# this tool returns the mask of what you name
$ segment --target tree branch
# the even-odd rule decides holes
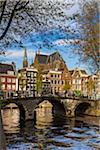
[[[7,0],[5,0],[3,4],[3,6],[0,18],[0,25],[1,23],[3,16],[6,4]]]
[[[23,5],[19,4],[22,5],[20,7],[15,10],[18,11],[19,11],[23,9],[28,5],[29,1],[28,1]]]
[[[16,10],[16,8],[20,1],[18,1],[14,7],[14,9],[13,9],[8,23],[6,28],[0,37],[0,40],[2,40],[6,34],[11,24],[12,20],[14,16],[14,14]]]

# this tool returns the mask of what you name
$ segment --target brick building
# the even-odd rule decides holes
[[[8,64],[0,63],[0,78],[1,90],[4,92],[4,96],[7,97],[13,96],[16,92],[17,88],[17,79],[15,70],[15,66],[14,63],[10,64]]]
[[[44,77],[45,75],[45,78],[48,78],[51,83],[51,87],[52,91],[53,94],[57,93],[61,93],[64,92],[64,87],[67,82],[71,85],[71,77],[70,72],[69,72],[64,60],[63,59],[59,53],[60,52],[55,52],[50,55],[46,55],[40,54],[40,50],[39,50],[35,57],[34,63],[30,66],[34,66],[36,68],[38,69],[36,70],[40,69]]]

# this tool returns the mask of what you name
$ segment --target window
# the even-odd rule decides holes
[[[2,87],[2,89],[5,89],[5,84],[3,84]]]
[[[75,79],[73,79],[73,84],[75,84]]]
[[[55,88],[55,93],[56,91],[56,86]]]
[[[58,73],[58,77],[59,79],[59,75]]]
[[[53,74],[51,74],[51,77],[53,77]]]
[[[75,84],[77,84],[77,80],[75,80]]]
[[[78,83],[81,84],[81,80],[79,80]]]
[[[30,72],[27,72],[27,76],[30,76]]]
[[[55,81],[55,85],[57,83],[56,79]]]
[[[12,79],[12,83],[15,83],[16,81],[16,79]]]
[[[7,89],[10,90],[11,89],[11,85],[7,85]]]
[[[5,78],[3,76],[1,79],[2,82],[5,82]]]
[[[62,83],[63,84],[64,84],[63,80]]]
[[[58,86],[58,91],[59,93],[60,89]]]
[[[12,85],[12,90],[15,90],[16,89],[15,85]]]
[[[52,85],[53,84],[53,80],[51,80]]]
[[[34,73],[34,77],[36,77],[36,73]]]
[[[33,89],[36,90],[36,87],[34,85]]]
[[[55,73],[55,77],[56,79],[56,75]]]
[[[31,74],[32,79],[34,77],[32,73]]]
[[[58,81],[58,85],[60,83],[59,79]]]
[[[7,82],[10,83],[11,82],[11,78],[7,78]]]
[[[36,82],[36,79],[34,79],[34,82]]]
[[[12,75],[14,75],[14,71],[7,71],[7,74]]]

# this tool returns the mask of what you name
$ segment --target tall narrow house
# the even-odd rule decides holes
[[[33,67],[28,67],[28,62],[26,49],[25,48],[24,55],[23,64],[23,68],[19,69],[18,72],[18,90],[20,95],[23,96],[35,96],[36,92],[36,79],[37,69],[36,69]]]

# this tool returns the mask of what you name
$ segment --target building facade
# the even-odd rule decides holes
[[[91,92],[91,97],[95,99],[100,99],[100,72],[99,70],[96,74],[89,76],[89,80],[90,80],[90,78],[93,83],[93,87],[92,84],[91,85],[91,89],[92,87]]]
[[[81,94],[85,96],[87,96],[88,92],[87,89],[88,75],[85,70],[82,70],[77,68],[75,69],[70,71],[72,78],[72,84],[71,88],[72,92],[76,91],[80,91],[80,95]]]
[[[11,97],[16,94],[17,88],[17,79],[15,70],[15,66],[12,62],[12,64],[6,64],[0,63],[0,83],[1,89],[0,90],[2,90],[4,94],[4,97],[8,98],[6,97]]]
[[[47,95],[51,93],[52,93],[51,81],[49,79],[46,74],[42,74],[42,95]]]
[[[59,53],[60,52],[55,52],[50,55],[46,55],[40,54],[40,51],[36,54],[34,62],[31,66],[33,66],[37,68],[38,71],[38,68],[41,69],[43,76],[45,76],[45,78],[49,79],[49,80],[51,84],[52,93],[54,94],[59,93],[63,93],[64,91],[64,87],[67,82],[71,85],[71,77],[70,72],[69,72],[67,67],[63,59]]]
[[[97,77],[95,85],[95,87],[96,99],[100,99],[100,70],[98,71],[97,71],[96,75]]]
[[[18,88],[19,94],[23,95],[24,96],[35,96],[36,94],[36,80],[37,70],[35,68],[31,67],[25,67],[27,68],[23,68],[19,70],[18,71]]]
[[[37,69],[36,70],[33,66],[29,67],[28,66],[28,61],[26,49],[24,51],[23,67],[23,68],[18,70],[18,94],[22,96],[28,96],[26,97],[31,96],[29,97],[34,96],[36,95],[36,83]]]
[[[45,71],[44,74],[46,78],[50,81],[51,89],[51,93],[54,95],[58,93],[61,93],[62,89],[62,85],[64,84],[64,80],[61,80],[61,76],[62,72],[61,71],[53,70],[47,70],[49,71]]]

